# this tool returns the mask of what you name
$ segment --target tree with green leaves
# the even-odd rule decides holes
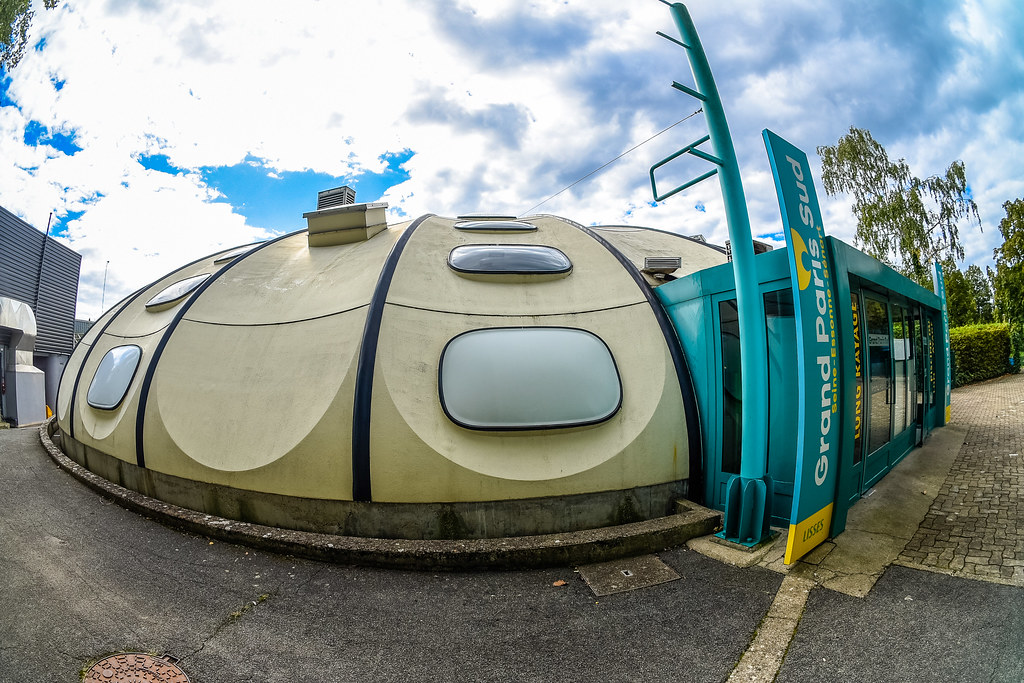
[[[996,307],[1002,319],[1010,323],[1011,351],[1015,371],[1020,371],[1024,353],[1024,199],[1018,199],[1002,204],[1007,215],[999,222],[999,228],[1003,238],[1003,244],[993,251],[996,265],[994,277]]]
[[[0,66],[9,71],[14,69],[23,57],[28,41],[28,35],[33,15],[31,7],[31,0],[0,0]],[[59,0],[43,0],[45,9],[51,9],[57,6]]]
[[[956,266],[955,262],[949,257],[942,264],[946,295],[947,309],[950,327],[954,328],[977,323],[977,307],[973,289],[969,280]]]
[[[995,319],[992,290],[986,275],[978,265],[971,264],[965,273],[965,278],[971,289],[976,309],[975,321],[979,324],[994,323]]]
[[[982,224],[967,182],[965,164],[959,160],[952,162],[943,175],[922,179],[913,175],[905,159],[891,160],[883,146],[875,140],[867,130],[852,127],[835,145],[816,148],[823,165],[822,182],[830,197],[847,192],[854,200],[852,210],[857,219],[856,244],[866,252],[926,287],[931,287],[932,262],[950,260],[963,261],[964,253],[960,237],[960,222]]]

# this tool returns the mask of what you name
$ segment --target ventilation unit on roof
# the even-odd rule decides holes
[[[318,192],[317,209],[318,210],[345,205],[350,205],[355,203],[355,191],[351,188],[347,186],[343,186]]]
[[[650,274],[662,274],[666,275],[672,273],[680,268],[682,259],[678,257],[645,257],[644,262],[643,272]]]
[[[386,229],[386,210],[389,205],[385,202],[353,204],[349,203],[325,207],[321,206],[324,194],[341,190],[351,190],[346,187],[318,193],[318,210],[302,214],[307,221],[308,231],[308,243],[310,247],[324,247],[357,242],[367,240]]]

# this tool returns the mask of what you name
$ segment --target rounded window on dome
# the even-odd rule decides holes
[[[528,430],[576,427],[599,423],[609,419],[618,411],[622,400],[621,382],[612,354],[602,339],[587,331],[573,328],[533,327],[529,328],[489,328],[463,333],[448,342],[440,358],[439,379],[440,402],[445,413],[456,425],[475,430]]]
[[[167,287],[148,301],[145,306],[149,310],[166,308],[170,305],[178,302],[202,284],[211,275],[207,274],[201,274],[177,282]]]
[[[533,232],[537,231],[537,227],[529,223],[519,221],[497,220],[476,220],[474,221],[462,221],[454,224],[454,228],[459,230],[473,232],[488,232],[492,233],[499,232]]]
[[[118,407],[123,400],[138,368],[142,353],[141,348],[135,345],[126,345],[112,348],[103,357],[94,375],[87,394],[87,400],[90,406],[99,409],[112,410]]]
[[[448,258],[448,266],[459,273],[482,274],[504,274],[535,275],[568,274],[572,269],[572,263],[563,252],[553,247],[538,245],[464,245],[453,248]]]
[[[214,260],[214,264],[217,265],[230,261],[241,255],[250,251],[259,245],[246,245],[229,251],[219,256]]]

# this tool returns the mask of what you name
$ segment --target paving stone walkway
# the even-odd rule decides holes
[[[967,430],[965,440],[947,477],[918,531],[905,547],[898,561],[908,566],[1002,583],[1024,585],[1024,375],[1011,375],[953,390],[951,426]]]

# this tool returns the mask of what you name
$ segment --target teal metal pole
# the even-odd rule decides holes
[[[685,6],[677,2],[671,6],[673,18],[686,48],[697,91],[701,96],[714,153],[721,162],[718,174],[724,202],[732,253],[737,300],[742,387],[741,444],[741,481],[729,483],[731,502],[727,501],[726,518],[726,537],[734,540],[759,542],[767,534],[771,494],[765,487],[767,468],[767,402],[768,398],[767,371],[768,362],[763,303],[759,293],[758,280],[747,208],[733,143],[720,97],[697,32]]]

